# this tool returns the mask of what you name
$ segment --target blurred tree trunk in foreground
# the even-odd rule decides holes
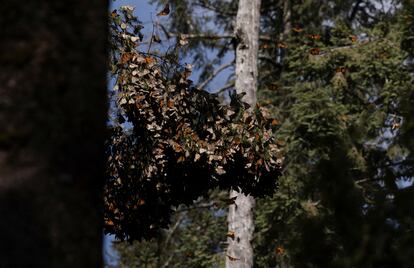
[[[78,1],[13,1],[3,2],[3,14],[0,19],[2,34],[0,65],[0,213],[1,246],[0,251],[1,267],[102,267],[101,184],[103,165],[106,111],[106,56],[107,2],[99,0]]]

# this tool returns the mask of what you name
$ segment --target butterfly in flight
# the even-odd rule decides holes
[[[170,7],[168,3],[164,6],[164,7],[162,11],[157,14],[157,16],[165,16],[169,15],[170,11]]]

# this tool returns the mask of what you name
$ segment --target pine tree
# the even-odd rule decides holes
[[[257,206],[263,210],[257,214],[259,231],[256,251],[268,252],[256,260],[261,266],[266,267],[289,261],[293,266],[308,267],[371,267],[378,264],[384,267],[399,267],[406,263],[397,250],[400,241],[406,235],[399,235],[407,226],[406,221],[393,214],[404,209],[405,203],[396,200],[409,189],[398,186],[404,178],[410,178],[408,157],[409,148],[399,143],[401,114],[404,109],[400,97],[409,101],[412,88],[412,76],[404,63],[406,55],[399,49],[402,35],[398,16],[406,11],[398,10],[386,13],[379,11],[372,20],[351,27],[347,20],[336,20],[330,32],[330,39],[324,39],[321,28],[305,27],[293,28],[290,39],[284,45],[288,54],[280,79],[262,92],[283,122],[279,133],[285,133],[286,163],[284,175],[280,181],[280,187],[273,200],[267,199]],[[376,253],[369,252],[375,246]]]

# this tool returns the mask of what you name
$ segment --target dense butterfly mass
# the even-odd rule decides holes
[[[107,178],[105,184],[105,232],[114,234],[120,239],[134,240],[155,235],[160,227],[167,227],[173,206],[188,204],[214,187],[219,187],[224,189],[239,188],[244,192],[257,196],[273,193],[279,176],[282,157],[274,132],[279,126],[279,121],[270,118],[267,110],[259,106],[250,107],[242,101],[243,95],[231,94],[231,105],[222,105],[214,95],[192,86],[188,77],[192,71],[190,65],[184,67],[173,64],[164,58],[141,52],[137,48],[142,40],[140,24],[132,15],[132,8],[124,6],[119,12],[115,11],[110,14],[111,44],[111,68],[113,77],[116,81],[115,86],[117,120],[113,122],[110,139],[107,145]]]

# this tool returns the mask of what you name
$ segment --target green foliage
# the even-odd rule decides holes
[[[279,182],[280,186],[273,199],[267,199],[258,204],[257,219],[257,263],[259,267],[268,267],[287,262],[296,267],[407,267],[406,257],[401,257],[399,251],[408,249],[400,241],[411,239],[410,228],[412,220],[395,214],[408,205],[397,201],[398,197],[409,189],[400,189],[397,185],[400,181],[411,176],[408,171],[412,165],[407,159],[409,147],[399,142],[401,123],[411,117],[406,112],[403,103],[412,98],[413,75],[403,63],[407,56],[399,47],[402,38],[401,25],[391,18],[369,27],[350,28],[344,23],[336,22],[329,40],[310,40],[308,34],[316,34],[315,29],[304,28],[302,32],[293,32],[287,43],[288,49],[283,72],[276,82],[279,88],[275,91],[269,86],[262,91],[262,97],[283,123],[278,133],[285,142],[286,165]],[[273,249],[277,246],[283,246],[286,250],[283,256],[278,256]],[[294,213],[283,213],[288,208]],[[355,40],[354,36],[359,36],[361,40]]]
[[[226,192],[215,191],[210,192],[208,199],[200,198],[192,204],[188,206],[181,206],[175,210],[175,212],[171,219],[171,224],[169,229],[162,230],[157,237],[149,240],[141,241],[134,241],[131,245],[127,242],[115,242],[115,248],[120,255],[117,267],[205,267],[222,267],[224,264],[224,257],[226,234],[227,230],[225,209],[227,205],[226,199],[228,196]]]

